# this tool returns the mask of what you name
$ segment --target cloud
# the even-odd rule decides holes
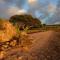
[[[14,0],[0,0],[6,3],[10,3],[14,2]]]
[[[10,7],[7,11],[7,12],[9,15],[13,15],[16,14],[19,9],[20,8],[14,7]]]
[[[22,7],[26,4],[27,0],[17,0],[16,2],[16,6],[19,8],[24,8]]]
[[[37,0],[28,0],[29,5],[30,4],[33,4],[37,2]]]
[[[60,24],[60,20],[59,22],[55,22],[54,24]]]
[[[8,17],[7,10],[9,8],[7,4],[6,6],[4,3],[1,3],[0,6],[0,17],[5,18],[7,18]]]
[[[56,11],[56,5],[54,5],[50,3],[48,6],[47,10],[47,14],[45,14],[45,18],[43,19],[45,23],[46,22],[48,24],[53,24],[54,22],[53,21],[54,15]]]
[[[4,18],[8,18],[13,15],[20,14],[18,15],[23,14],[27,13],[28,12],[24,9],[19,8],[15,6],[11,6],[13,7],[9,6],[11,7],[5,6],[1,7],[0,8],[0,17]]]
[[[9,16],[14,15],[18,14],[16,15],[18,15],[27,13],[26,12],[26,10],[18,8],[19,7],[12,7],[7,10],[7,14],[9,14]]]
[[[51,3],[49,2],[51,1],[46,0],[42,0],[42,2],[39,0],[32,0],[34,1],[30,0],[29,1],[29,8],[28,13],[33,14],[31,15],[36,16],[37,13],[37,17],[41,19],[39,20],[41,20],[46,23],[46,22],[49,23],[51,22],[52,24],[53,22],[52,23],[51,20],[49,20],[54,14],[56,11],[56,5]],[[40,2],[39,3],[39,1],[40,1]],[[44,1],[44,2],[43,3],[43,1]],[[36,11],[37,11],[37,12],[36,13]],[[38,14],[38,12],[39,12],[39,13]],[[39,16],[39,14],[40,14],[40,15]],[[52,21],[53,21],[54,20],[52,20]]]
[[[0,0],[0,3],[4,3],[4,1],[2,0]]]
[[[41,17],[39,18],[44,19],[45,16],[49,15],[48,14],[48,10],[47,12],[48,6],[48,2],[46,2],[48,0],[44,0],[45,2],[44,3],[42,2],[38,2],[41,0],[28,0],[29,6],[28,13],[33,14],[31,15],[36,16],[37,13],[38,15],[37,17],[39,17],[39,14],[40,14]],[[43,15],[44,17],[42,17]],[[36,13],[36,11],[37,11],[37,12]],[[40,13],[38,13],[38,12],[39,12]]]
[[[27,13],[27,11],[23,9],[19,9],[21,10],[18,10],[17,14],[23,14]]]
[[[9,18],[11,16],[16,14],[24,14],[24,13],[27,13],[27,14],[32,14],[33,16],[36,17],[36,16],[42,20],[45,20],[45,19],[50,13],[55,13],[55,16],[53,16],[53,18],[51,18],[50,20],[48,20],[48,23],[55,23],[56,21],[59,21],[60,18],[59,18],[60,17],[60,13],[58,11],[60,11],[57,7],[58,10],[56,10],[56,6],[54,4],[50,3],[50,1],[49,0],[0,0],[0,16],[4,17]],[[58,16],[58,17],[57,17]],[[58,19],[57,19],[58,18]]]
[[[24,9],[25,4],[27,3],[28,5],[28,9],[29,7],[28,12],[28,13],[32,13],[33,17],[34,16],[36,11],[43,12],[41,13],[46,13],[46,9],[44,4],[38,2],[38,0],[0,0],[6,3],[5,4],[5,5],[3,6],[8,5],[9,8],[5,9],[9,11],[8,14],[8,15],[15,14],[16,11],[22,9]],[[15,4],[15,7],[11,7],[9,6],[14,6]],[[47,0],[45,0],[45,1],[46,1]]]
[[[25,4],[24,0],[0,0],[0,17],[4,18],[8,18],[13,15],[16,14],[21,14],[26,12],[23,8],[24,4]],[[27,0],[25,0],[25,1],[26,1]]]
[[[56,7],[54,15],[49,19],[48,20],[48,24],[54,24],[60,22],[60,2]]]
[[[48,6],[48,12],[50,13],[54,13],[56,10],[56,6],[50,3]]]

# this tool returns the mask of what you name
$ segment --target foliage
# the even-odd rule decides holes
[[[2,27],[6,29],[2,30],[0,30],[0,43],[2,43],[1,49],[3,50],[11,48],[10,49],[12,48],[10,47],[14,47],[18,45],[20,46],[24,46],[22,47],[23,51],[25,48],[25,51],[28,51],[28,46],[29,48],[32,43],[32,41],[28,36],[26,32],[29,28],[28,26],[26,27],[24,31],[20,31],[18,25],[17,27],[17,23],[14,27],[12,23],[11,23],[7,20],[2,20],[4,21],[0,21],[3,23],[0,23],[1,27],[4,26]]]
[[[41,25],[41,21],[36,18],[34,18],[30,15],[15,15],[9,18],[11,19],[9,21],[13,23],[15,25],[17,22],[19,26],[20,25],[19,22],[22,23],[23,23],[24,28],[27,26],[40,27]]]

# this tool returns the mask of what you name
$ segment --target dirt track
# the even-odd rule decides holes
[[[34,40],[30,50],[30,54],[35,57],[37,57],[33,60],[60,60],[60,32],[48,31],[46,32],[41,32],[40,34],[40,32],[32,34],[32,36],[30,33],[30,38],[33,38]]]
[[[33,50],[35,48],[39,48],[37,47],[42,48],[40,47],[46,46],[47,43],[48,45],[49,39],[52,35],[53,33],[53,31],[48,31],[46,32],[41,32],[35,33],[31,35],[30,34],[30,38],[34,39],[33,42],[31,49]]]
[[[48,31],[45,32],[41,32],[30,34],[29,33],[29,38],[32,39],[33,39],[33,44],[32,44],[30,49],[29,50],[28,55],[27,53],[28,57],[29,60],[31,55],[33,58],[33,60],[60,60],[60,32]],[[18,52],[20,51],[20,48],[15,49],[17,50],[14,49],[10,52],[12,52],[18,54],[16,53],[20,53],[18,55],[22,56],[21,55],[22,52]],[[22,54],[25,55],[25,53]],[[14,51],[15,52],[13,52],[13,51]],[[24,60],[25,60],[25,59],[24,58]]]

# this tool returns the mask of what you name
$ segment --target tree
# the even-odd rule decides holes
[[[17,22],[19,27],[19,28],[24,27],[25,28],[26,26],[30,26],[28,27],[33,26],[37,27],[41,25],[41,21],[36,18],[34,18],[30,15],[15,15],[11,17],[10,17],[9,21],[13,23],[15,25]]]

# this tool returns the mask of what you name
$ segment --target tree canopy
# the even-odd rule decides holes
[[[34,18],[30,15],[26,15],[28,14],[24,15],[15,15],[11,17],[10,17],[9,21],[13,23],[13,24],[21,22],[25,24],[27,26],[33,26],[37,27],[41,25],[41,21],[39,19],[35,18]]]

